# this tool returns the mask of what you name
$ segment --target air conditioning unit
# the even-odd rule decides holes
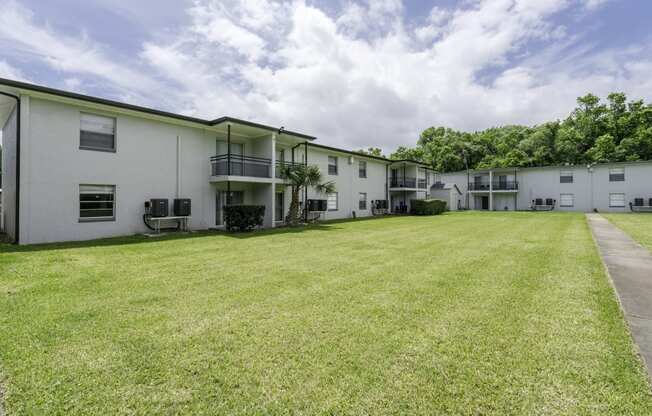
[[[150,199],[150,215],[153,217],[168,217],[168,199]]]
[[[174,216],[191,216],[191,200],[188,198],[175,198],[173,204],[173,210]]]
[[[327,209],[327,200],[308,199],[307,204],[308,211],[316,212],[317,211],[326,211]]]

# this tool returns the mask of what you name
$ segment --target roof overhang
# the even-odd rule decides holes
[[[42,86],[23,82],[0,78],[0,91],[20,96],[25,95],[85,107],[114,112],[150,119],[193,127],[197,127],[226,132],[227,125],[237,126],[238,133],[249,136],[259,136],[276,133],[294,141],[314,140],[316,137],[280,128],[230,117],[223,117],[212,120],[208,120],[116,101]],[[0,108],[0,122],[8,117],[10,110]],[[4,99],[0,104],[4,104]]]

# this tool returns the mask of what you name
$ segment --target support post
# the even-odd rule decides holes
[[[517,206],[518,196],[518,189],[517,174],[517,170],[515,167],[514,174],[514,211],[516,211],[518,210]]]
[[[489,211],[493,211],[493,172],[491,169],[489,172]]]
[[[227,176],[231,176],[231,125],[227,123]]]

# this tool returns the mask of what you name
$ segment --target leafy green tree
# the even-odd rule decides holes
[[[385,157],[382,152],[382,149],[373,147],[368,147],[367,150],[363,149],[360,149],[356,151],[357,153],[374,156],[379,157]]]
[[[436,169],[442,172],[476,168],[516,166],[542,166],[558,164],[580,164],[594,162],[607,162],[631,160],[652,160],[652,106],[640,100],[628,102],[625,93],[615,92],[608,95],[606,103],[602,103],[599,97],[589,94],[578,98],[576,107],[564,120],[547,122],[533,127],[514,125],[495,127],[476,132],[462,132],[441,126],[427,128],[421,133],[414,148],[401,147],[390,156],[396,159],[408,158],[430,163]]]
[[[592,162],[607,162],[611,161],[616,160],[616,146],[614,138],[611,134],[606,134],[599,137],[596,141],[593,147],[587,151],[587,155]]]

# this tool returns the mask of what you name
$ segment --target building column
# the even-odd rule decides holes
[[[493,211],[493,172],[491,169],[489,172],[489,211]]]
[[[276,173],[276,134],[272,134],[271,139],[271,165],[270,170],[272,182],[271,186],[272,190],[271,195],[271,205],[272,209],[271,216],[271,222],[270,227],[273,228],[275,227],[275,220],[276,198],[276,188],[277,184]]]

